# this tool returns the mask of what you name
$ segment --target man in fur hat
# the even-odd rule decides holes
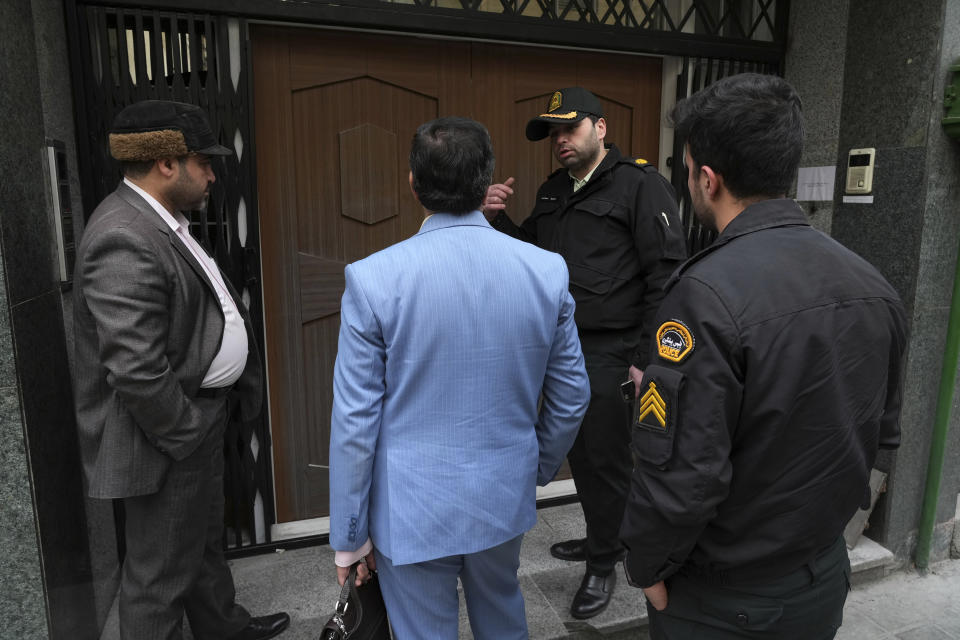
[[[227,279],[190,233],[184,212],[204,207],[214,178],[210,157],[232,153],[217,142],[203,110],[193,105],[163,101],[143,101],[127,107],[116,116],[110,137],[110,152],[121,164],[125,179],[92,213],[78,250],[76,271],[74,379],[81,452],[90,497],[123,500],[126,516],[126,552],[122,567],[119,600],[120,633],[124,639],[181,639],[184,612],[196,638],[263,639],[279,635],[290,623],[286,612],[255,618],[236,602],[233,579],[223,554],[223,443],[229,407],[237,407],[243,420],[259,413],[262,399],[262,370],[247,309]]]

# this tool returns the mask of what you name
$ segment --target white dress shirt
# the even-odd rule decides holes
[[[245,366],[249,347],[245,325],[234,300],[227,288],[220,271],[215,262],[189,232],[189,222],[181,212],[172,213],[167,211],[156,199],[126,178],[124,182],[146,200],[161,218],[180,238],[204,270],[217,295],[225,321],[223,334],[219,349],[201,383],[201,388],[214,388],[231,386],[240,376]]]

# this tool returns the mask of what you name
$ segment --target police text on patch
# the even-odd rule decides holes
[[[682,321],[672,320],[663,323],[657,331],[657,344],[660,357],[673,362],[681,362],[694,350],[695,340],[690,330]]]

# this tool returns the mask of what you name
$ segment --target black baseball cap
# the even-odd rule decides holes
[[[210,126],[206,113],[196,105],[171,101],[147,100],[128,105],[115,117],[109,137],[111,155],[120,161],[146,161],[169,157],[178,157],[192,153],[208,155],[231,155],[233,151],[219,144]]]
[[[603,112],[601,104],[594,94],[581,87],[571,87],[558,90],[553,93],[547,105],[546,112],[539,115],[529,121],[526,126],[526,136],[531,142],[546,138],[549,134],[550,124],[575,123],[590,115],[603,118]]]

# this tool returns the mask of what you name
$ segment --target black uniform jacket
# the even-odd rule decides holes
[[[629,551],[625,564],[632,583],[646,588],[683,567],[684,572],[775,578],[797,569],[836,539],[859,506],[869,500],[868,478],[878,449],[899,446],[900,368],[906,337],[906,317],[897,293],[871,265],[807,223],[802,210],[791,200],[766,200],[748,207],[726,227],[714,244],[691,258],[671,279],[656,318],[656,330],[633,429],[634,471],[621,536]]]
[[[534,210],[519,228],[503,213],[490,223],[500,231],[562,255],[566,260],[570,277],[570,289],[576,303],[575,320],[580,330],[615,330],[643,326],[640,344],[648,345],[654,313],[663,296],[662,290],[671,273],[687,258],[685,239],[672,186],[650,164],[622,156],[617,148],[611,145],[588,182],[574,194],[568,169],[562,168],[552,173],[538,191]],[[634,364],[642,369],[647,355],[644,349],[634,360]]]

